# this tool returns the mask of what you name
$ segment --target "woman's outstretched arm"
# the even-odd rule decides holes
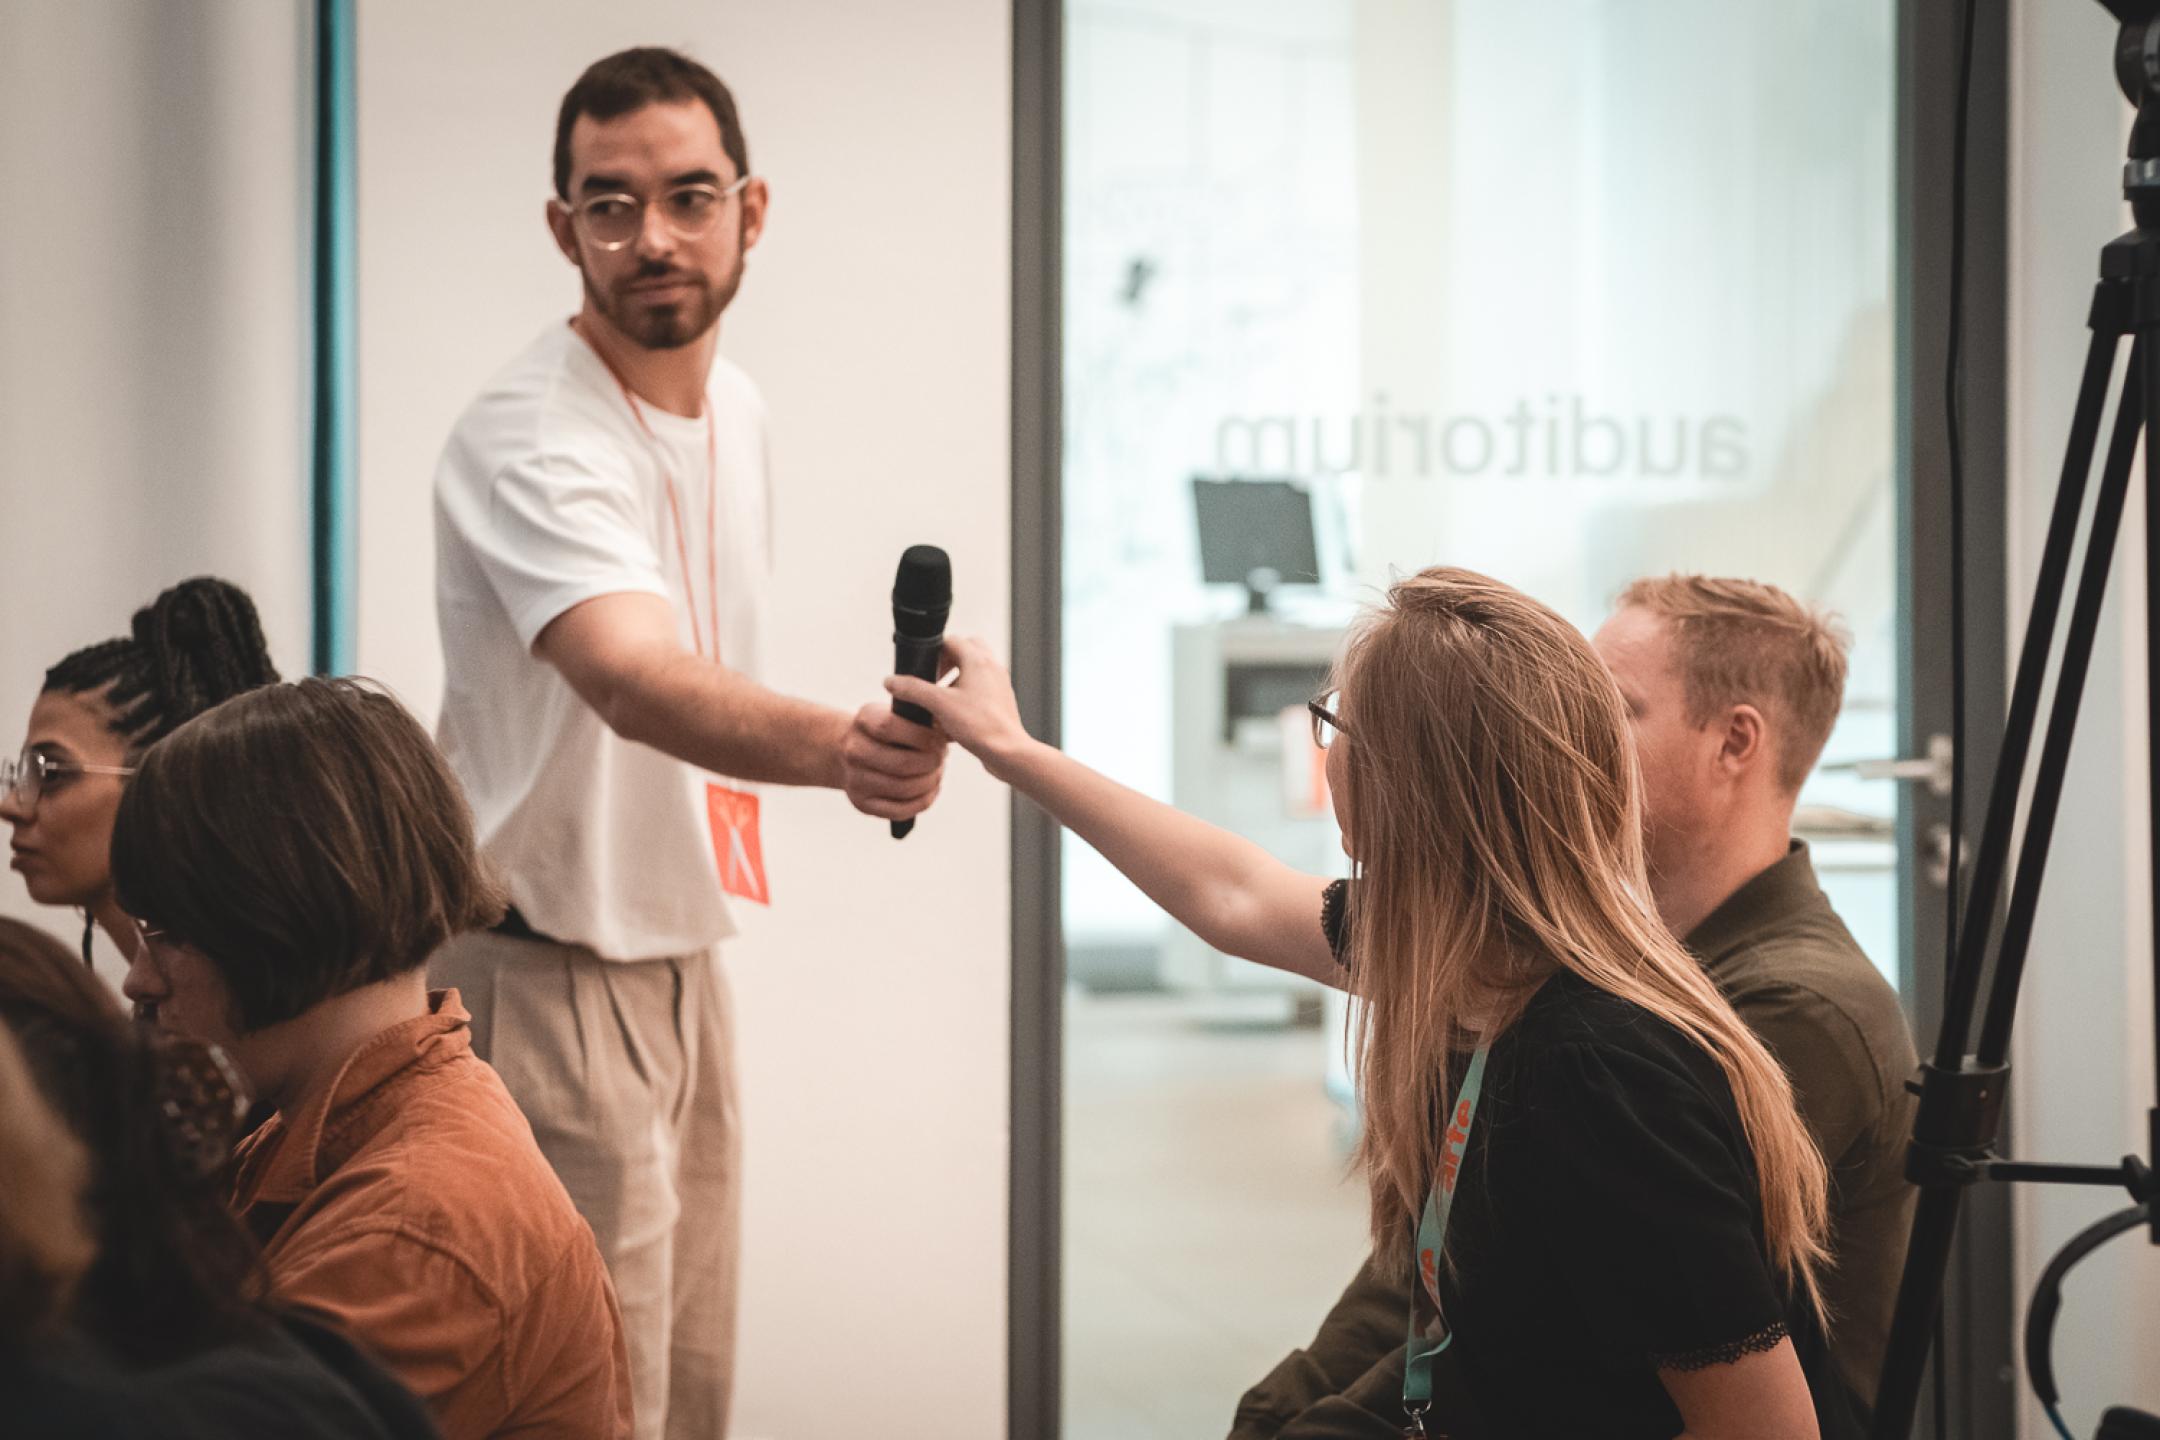
[[[946,735],[977,756],[991,774],[1027,796],[1103,855],[1162,908],[1217,950],[1342,988],[1345,975],[1331,953],[1319,920],[1326,877],[1305,874],[1277,860],[1260,846],[1126,787],[1026,734],[1008,674],[981,641],[956,637],[946,645],[945,664],[958,673],[949,686],[896,675],[885,682],[892,695],[928,710]]]

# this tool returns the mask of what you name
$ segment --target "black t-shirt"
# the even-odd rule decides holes
[[[1516,1023],[1494,1043],[1454,1205],[1441,1288],[1455,1341],[1445,1357],[1483,1422],[1472,1432],[1523,1440],[1670,1440],[1683,1426],[1657,1370],[1727,1363],[1792,1337],[1813,1392],[1824,1440],[1859,1434],[1807,1307],[1793,1303],[1767,1260],[1754,1159],[1729,1085],[1715,1058],[1652,1014],[1562,969],[1540,987]],[[1331,939],[1340,935],[1338,899],[1328,915]]]
[[[0,1357],[0,1390],[8,1417],[0,1432],[25,1440],[236,1440],[240,1437],[276,1437],[280,1440],[436,1440],[438,1432],[423,1405],[337,1333],[299,1316],[287,1315],[265,1324],[259,1332],[166,1365],[125,1368],[86,1341],[70,1337]]]

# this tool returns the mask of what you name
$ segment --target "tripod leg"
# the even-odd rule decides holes
[[[2114,295],[2104,280],[2095,294],[2093,330],[2040,565],[2029,623],[2024,635],[2000,751],[1964,911],[1935,1060],[1940,1068],[1955,1069],[1965,1052],[1971,1018],[1977,1009],[1982,963],[2000,897],[2020,793],[2060,607],[2120,333],[2100,323]]]
[[[1995,1138],[2003,1077],[1969,1069],[1963,1049],[1978,997],[1981,953],[1973,938],[1987,929],[1977,875],[1936,1060],[1924,1069],[1908,1175],[1922,1186],[1907,1253],[1870,1434],[1876,1440],[1904,1440],[1909,1435],[1971,1162],[1985,1155]],[[2135,455],[2143,404],[2144,341],[2134,342],[2124,378],[2046,736],[2012,904],[2013,920],[2024,897],[2026,940],[2046,846],[2033,850],[2034,829],[2051,829],[2054,811]],[[2018,786],[2016,775],[2004,778],[2030,738],[2062,582],[2067,575],[2078,507],[2064,496],[2081,497],[2086,478],[2066,469],[2044,555],[2042,587],[2020,659],[2015,698],[2025,706],[2015,757],[2007,734],[1991,800],[1982,854],[1993,857],[1991,883],[1999,886]],[[2071,445],[2090,456],[2089,422],[2095,435],[2106,392],[2106,365],[2088,364]]]
[[[2000,1065],[2007,1053],[2010,1030],[2076,725],[2125,504],[2148,385],[2146,371],[2156,369],[2144,336],[2134,343],[2098,497],[2038,771],[2035,779],[2013,890],[1977,1053],[1982,1066]]]

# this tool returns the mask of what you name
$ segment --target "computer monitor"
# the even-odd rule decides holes
[[[1320,578],[1311,493],[1302,484],[1289,480],[1212,479],[1195,476],[1193,483],[1203,580],[1207,584],[1237,584],[1245,587],[1251,613],[1265,613],[1272,591],[1283,584],[1318,585]]]

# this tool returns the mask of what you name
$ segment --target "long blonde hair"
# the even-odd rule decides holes
[[[1562,968],[1668,1022],[1718,1061],[1731,1086],[1756,1162],[1769,1258],[1791,1287],[1822,1309],[1817,1270],[1826,1262],[1826,1167],[1798,1116],[1786,1074],[1657,917],[1645,877],[1638,768],[1621,694],[1585,638],[1546,606],[1502,583],[1466,570],[1436,567],[1399,582],[1355,630],[1338,667],[1344,721],[1342,777],[1351,849],[1363,866],[1349,938],[1352,988],[1365,1002],[1355,1042],[1366,1118],[1356,1157],[1369,1178],[1375,1247],[1392,1264],[1404,1254],[1404,1235],[1441,1166],[1444,1089],[1469,1016],[1489,1040],[1511,1025],[1538,986]]]

